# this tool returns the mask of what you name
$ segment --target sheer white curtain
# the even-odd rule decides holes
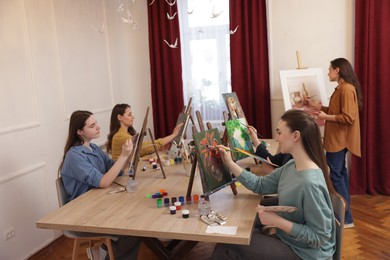
[[[192,96],[193,112],[200,110],[204,122],[211,122],[214,127],[219,127],[223,119],[222,111],[227,111],[225,103],[222,97],[222,93],[231,92],[230,57],[229,18],[229,0],[182,0],[177,1],[178,7],[181,41],[181,52],[183,72],[183,83],[184,101],[186,105]]]

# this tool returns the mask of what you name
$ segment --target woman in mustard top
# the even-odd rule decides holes
[[[118,104],[114,106],[111,114],[110,125],[110,131],[108,135],[108,139],[106,145],[107,152],[111,154],[114,161],[119,157],[123,143],[130,138],[131,138],[137,133],[133,127],[133,123],[135,118],[132,112],[131,107],[127,104]],[[167,144],[173,140],[178,134],[182,124],[175,127],[171,135],[155,140],[156,145],[157,149],[161,149]],[[153,153],[154,151],[153,145],[149,142],[145,141],[147,142],[143,142],[140,155],[142,156]]]
[[[347,171],[345,158],[347,151],[359,157],[361,156],[361,148],[359,112],[362,106],[362,97],[360,84],[350,62],[344,58],[338,58],[330,62],[329,71],[328,75],[330,80],[338,83],[330,99],[329,106],[326,107],[312,101],[308,98],[306,101],[307,105],[311,106],[319,110],[318,118],[326,120],[324,131],[324,147],[326,151],[327,162],[330,169],[331,179],[334,187],[339,194],[343,196],[347,203],[347,209],[345,217],[345,228],[353,227],[353,220],[350,208],[349,180]]]

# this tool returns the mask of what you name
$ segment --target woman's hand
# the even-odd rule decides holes
[[[265,211],[265,207],[260,205],[259,204],[256,208],[259,218],[262,224],[265,225],[274,226],[287,233],[290,233],[293,225],[294,224],[290,221],[285,219],[277,214],[273,212]]]
[[[227,147],[222,145],[217,145],[216,148],[218,149],[217,153],[218,151],[221,155],[222,160],[225,165],[232,171],[233,171],[234,166],[238,166],[237,165],[233,160],[230,152],[230,148]],[[234,174],[236,174],[235,172]]]
[[[319,119],[327,119],[327,114],[325,112],[321,111],[320,110],[317,114],[316,112],[316,117]]]
[[[282,218],[280,216],[273,212],[269,212],[264,210],[265,208],[264,206],[258,205],[256,208],[260,220],[263,225],[276,226],[274,221],[278,218]]]
[[[129,157],[131,154],[133,150],[133,143],[131,139],[128,139],[122,146],[122,155],[127,156],[125,157]]]
[[[185,123],[181,123],[175,127],[172,133],[172,136],[176,137],[179,133],[180,130],[184,124]]]
[[[258,136],[257,131],[253,126],[248,125],[247,127],[247,131],[251,139],[254,146],[257,147],[260,143],[261,141],[256,137]]]
[[[304,101],[304,105],[315,108],[316,110],[320,110],[321,108],[321,104],[317,102],[313,101],[312,101],[310,97],[307,97]]]
[[[229,164],[229,163],[233,162],[230,152],[227,151],[231,150],[227,147],[223,145],[218,145],[215,147],[219,149],[218,150],[221,155],[222,160],[225,164]]]
[[[130,159],[130,156],[133,150],[133,143],[130,138],[122,145],[122,149],[121,154],[110,169],[104,174],[100,181],[99,186],[101,188],[108,188],[112,183],[121,171],[122,170],[123,171],[127,168],[129,164],[128,163]]]
[[[215,152],[219,152],[221,155],[222,160],[224,164],[228,167],[232,174],[233,174],[237,177],[240,176],[243,169],[239,166],[233,161],[230,153],[230,149],[227,147],[222,145],[218,145],[215,147],[219,150]]]
[[[172,142],[175,137],[178,136],[180,130],[184,124],[185,123],[182,123],[176,126],[171,134],[163,138],[161,138],[161,143],[163,147],[169,143]],[[174,143],[174,145],[179,145],[175,143]]]

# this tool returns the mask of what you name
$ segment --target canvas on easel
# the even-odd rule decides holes
[[[312,107],[308,107],[305,103],[306,98],[310,98],[312,102],[316,102],[325,106],[328,104],[326,93],[325,83],[322,68],[311,68],[309,69],[287,70],[283,70],[279,71],[282,89],[284,105],[286,111],[290,109],[295,109],[302,110],[314,116],[319,112]],[[322,127],[326,122],[322,119],[317,119],[317,124]]]
[[[129,175],[133,177],[134,180],[140,158],[140,154],[142,147],[143,141],[146,134],[146,129],[149,110],[151,108],[147,107],[146,114],[144,118],[143,124],[140,133],[139,131],[138,137],[135,144],[133,153],[131,157],[129,171]]]
[[[189,120],[189,114],[185,113],[180,113],[177,121],[176,126],[180,124],[183,124],[177,136],[173,139],[172,143],[178,147],[180,147],[182,143],[184,138],[184,134],[186,133],[187,127]]]
[[[135,179],[139,161],[144,138],[147,133],[146,131],[147,121],[150,107],[147,107],[146,113],[141,130],[138,134],[137,140],[136,140],[133,153],[131,156],[129,171],[129,175],[134,179]],[[163,178],[165,179],[166,177],[156,146],[154,138],[150,129],[148,129],[153,147],[158,159],[159,160],[157,160],[160,165],[160,169],[162,170]]]
[[[225,187],[234,183],[230,173],[227,167],[223,164],[221,156],[215,149],[210,149],[209,146],[215,146],[221,144],[221,140],[220,135],[218,129],[214,128],[216,129],[202,131],[193,135],[195,147],[197,154],[197,160],[199,164],[201,180],[204,194],[208,196],[209,195]]]
[[[235,119],[244,118],[244,119],[246,123],[246,119],[243,111],[237,96],[235,92],[231,92],[233,93],[223,93],[222,95],[224,99],[229,112],[230,117],[229,118],[234,120]]]
[[[247,127],[246,122],[243,117],[239,119],[225,121],[225,125],[230,146],[232,150],[234,157],[236,160],[240,160],[248,157],[248,155],[246,154],[235,151],[235,147],[246,151],[253,155],[254,152],[253,147],[250,136],[249,135],[247,131]]]
[[[188,105],[184,107],[182,112],[179,115],[176,124],[175,128],[176,127],[181,124],[183,124],[182,125],[177,136],[173,139],[168,148],[170,156],[180,156],[182,157],[184,162],[186,162],[190,160],[190,155],[187,149],[184,141],[186,137],[187,127],[190,120],[193,122],[191,115],[192,107],[191,108],[192,97],[188,100]]]

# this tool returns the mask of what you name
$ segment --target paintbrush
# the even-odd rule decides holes
[[[263,158],[260,157],[255,154],[251,154],[251,153],[245,150],[238,148],[234,148],[235,153],[236,152],[239,152],[243,154],[247,155],[260,161],[267,164],[277,167],[279,167],[278,165],[271,163],[273,162],[268,161]],[[222,148],[226,151],[232,151],[231,149],[223,147],[218,147],[206,144],[206,148],[209,149],[215,149]]]
[[[115,181],[113,183],[125,188],[126,188],[126,186],[119,183]]]
[[[219,150],[217,149],[222,148],[226,151],[231,151],[231,149],[229,148],[222,147],[218,147],[206,144],[206,148],[208,149],[212,149]]]
[[[263,136],[256,131],[257,130],[252,127],[254,131],[259,138],[263,138]],[[251,127],[245,124],[240,121],[240,124],[246,127],[246,128],[250,128]]]

